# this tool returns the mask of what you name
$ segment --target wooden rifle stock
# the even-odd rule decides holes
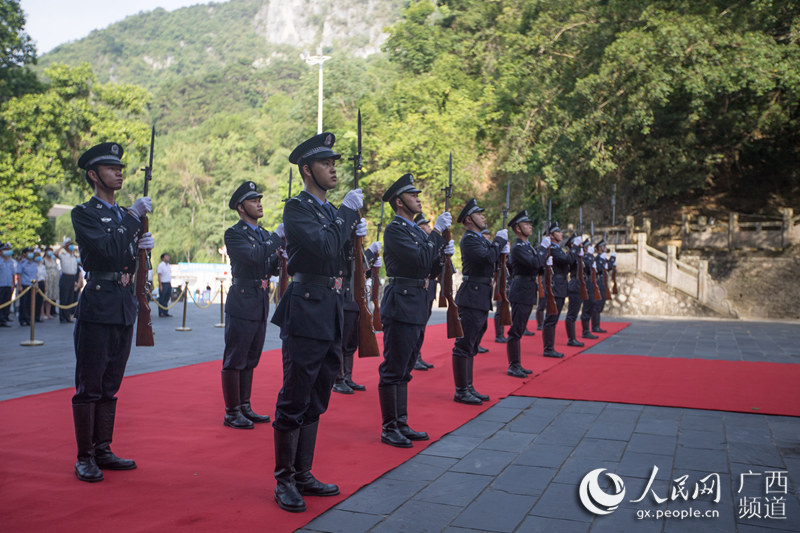
[[[380,300],[379,298],[380,282],[379,276],[380,268],[372,266],[371,271],[372,284],[371,299],[373,306],[372,316],[373,328],[376,331],[382,331],[382,324],[380,316]]]
[[[604,275],[605,289],[605,297],[606,301],[611,299],[611,294],[609,288],[609,278],[607,269],[604,268],[603,277]]]
[[[582,301],[589,300],[589,297],[584,274],[584,266],[583,257],[579,255],[578,260],[578,272],[580,292],[580,298]]]
[[[497,275],[497,292],[499,293],[498,304],[500,307],[500,324],[503,326],[508,326],[512,325],[512,320],[510,306],[506,289],[507,283],[507,270],[506,266],[507,258],[507,254],[501,254],[499,261],[499,269]]]
[[[542,283],[541,275],[537,275],[538,297],[541,298],[545,298],[546,294],[544,288],[543,281]]]
[[[154,337],[152,328],[151,311],[147,297],[147,293],[149,262],[147,251],[143,249],[138,249],[137,266],[135,285],[135,293],[139,304],[137,321],[136,342],[136,346],[154,346]],[[141,216],[142,228],[141,234],[149,232],[149,226],[147,216]]]
[[[616,263],[614,263],[612,271],[612,279],[613,283],[612,292],[613,296],[618,294],[618,290],[616,276],[617,270]]]
[[[354,292],[353,296],[359,309],[358,346],[359,357],[376,357],[380,355],[379,349],[373,326],[373,317],[367,305],[366,294],[366,283],[363,257],[363,237],[356,236],[353,245],[354,257],[354,265],[352,274],[354,283]]]
[[[281,254],[280,274],[278,288],[278,297],[282,298],[287,288],[289,283],[288,266],[288,260]],[[284,237],[283,242],[283,246],[285,250],[286,247],[286,241]]]
[[[602,296],[599,290],[599,286],[597,281],[596,272],[596,268],[591,268],[591,279],[593,286],[593,300],[601,300]],[[596,266],[596,258],[593,258],[594,263]]]
[[[553,273],[552,266],[546,265],[545,274],[545,284],[547,288],[547,294],[546,315],[554,315],[558,313],[558,309],[555,301],[553,287],[553,279],[552,281]],[[548,250],[547,258],[550,258],[550,251]]]
[[[453,293],[453,265],[450,257],[446,257],[442,277],[442,286],[440,294],[444,294],[447,305],[447,338],[456,338],[463,337],[463,331],[458,313],[458,308],[454,300]],[[444,231],[442,235],[445,242],[451,241],[451,233],[449,228]]]

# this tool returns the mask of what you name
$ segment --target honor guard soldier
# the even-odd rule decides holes
[[[521,338],[524,334],[531,311],[537,302],[538,291],[537,276],[543,273],[543,264],[538,253],[528,240],[533,232],[533,226],[526,210],[522,210],[509,221],[508,225],[516,235],[516,239],[510,253],[510,260],[513,270],[508,297],[511,305],[512,323],[509,333],[507,348],[507,353],[509,366],[507,372],[510,376],[523,378],[532,372],[521,365]]]
[[[79,480],[90,482],[102,481],[101,469],[124,470],[137,468],[134,460],[118,458],[111,450],[117,399],[115,395],[119,389],[130,352],[138,305],[134,291],[133,275],[147,275],[136,271],[137,249],[151,250],[155,245],[151,233],[142,233],[140,218],[152,210],[150,197],[138,198],[130,208],[122,208],[115,202],[115,192],[121,189],[123,182],[122,148],[118,143],[106,142],[90,148],[78,159],[78,166],[86,172],[85,177],[95,193],[89,201],[73,208],[71,216],[87,283],[79,298],[75,316],[74,343],[76,355],[76,393],[72,399],[74,425],[78,450],[75,472]]]
[[[591,339],[599,338],[591,332],[591,325],[593,310],[596,304],[597,300],[594,299],[595,287],[592,280],[592,273],[595,272],[595,279],[600,278],[596,271],[597,266],[594,255],[594,248],[589,237],[583,243],[584,254],[582,258],[584,265],[584,271],[585,281],[589,298],[583,301],[581,316],[582,330],[582,338]]]
[[[474,198],[468,201],[458,216],[457,221],[463,224],[466,231],[460,242],[463,279],[455,298],[464,335],[456,340],[452,354],[452,359],[455,388],[454,402],[477,405],[489,400],[489,396],[478,393],[473,386],[473,362],[480,339],[487,327],[488,313],[492,306],[492,277],[496,263],[501,253],[508,253],[505,249],[508,242],[508,230],[504,228],[498,231],[493,241],[489,242],[480,233],[486,226],[482,210]]]
[[[428,321],[432,313],[433,302],[435,301],[437,290],[437,279],[442,269],[442,260],[434,265],[434,269],[429,280],[427,291],[428,305]],[[424,341],[425,332],[425,328],[423,328],[416,351],[415,363],[413,368],[414,370],[425,371],[435,366],[423,360],[421,356],[421,348]],[[414,218],[414,223],[428,235],[433,231],[430,225],[430,221],[427,220],[423,213],[419,213]]]
[[[601,328],[600,321],[600,317],[605,305],[606,299],[606,291],[607,287],[605,279],[605,274],[608,268],[608,258],[606,248],[606,243],[605,239],[601,239],[595,247],[596,252],[595,261],[597,274],[596,277],[599,288],[601,299],[594,302],[591,318],[591,331],[594,333],[606,333],[607,331]]]
[[[238,212],[240,221],[225,231],[224,240],[231,264],[232,282],[225,305],[225,347],[221,373],[222,389],[225,406],[224,425],[236,429],[252,429],[255,423],[265,423],[270,421],[270,417],[256,414],[251,407],[253,372],[259,361],[263,348],[269,311],[269,277],[277,273],[282,239],[279,233],[270,233],[259,226],[258,221],[263,215],[260,195],[254,182],[248,181],[241,184],[233,194],[229,202],[229,208]]]
[[[283,218],[288,258],[288,271],[292,279],[271,320],[281,328],[283,363],[283,385],[277,400],[274,426],[276,501],[283,510],[300,513],[307,508],[302,495],[332,496],[340,493],[337,485],[321,483],[311,474],[319,417],[327,409],[334,380],[340,367],[344,318],[343,280],[348,244],[359,222],[358,210],[363,206],[362,190],[349,190],[337,211],[326,199],[326,193],[337,186],[335,163],[341,156],[332,150],[335,139],[332,133],[321,133],[295,147],[289,157],[291,164],[297,164],[304,183],[304,191],[285,203]]]
[[[342,341],[341,364],[332,389],[333,391],[342,394],[354,394],[354,391],[365,391],[366,387],[353,381],[352,376],[355,351],[358,347],[358,329],[360,313],[358,305],[354,299],[353,274],[352,269],[354,265],[353,258],[355,253],[364,253],[364,260],[363,265],[366,270],[365,275],[369,275],[371,266],[381,267],[382,263],[379,254],[382,244],[378,241],[373,242],[365,251],[354,249],[352,238],[345,247],[348,250],[343,273],[344,321]],[[366,223],[359,223],[356,228],[356,236],[366,237]]]
[[[563,239],[563,234],[557,223],[552,223],[548,230],[550,242],[549,251],[545,268],[552,268],[552,287],[545,287],[545,291],[552,291],[557,310],[556,314],[546,314],[542,329],[543,347],[543,356],[548,357],[562,358],[563,354],[554,350],[555,336],[555,330],[567,293],[569,267],[577,261],[577,255],[570,253],[565,253],[559,244]]]
[[[543,266],[546,259],[547,253],[551,243],[549,235],[545,232],[542,236],[541,241],[537,248],[537,252],[540,258],[540,261]],[[544,321],[546,304],[546,298],[542,298],[538,300],[535,317],[537,324],[537,330],[542,330]]]
[[[429,318],[430,302],[428,290],[430,277],[436,271],[443,248],[445,253],[454,251],[452,240],[446,247],[441,233],[451,225],[451,214],[446,212],[439,216],[432,232],[428,235],[413,222],[414,215],[421,213],[421,203],[411,174],[404,174],[383,195],[382,200],[389,203],[396,214],[384,232],[384,257],[388,280],[385,288],[380,310],[383,328],[384,360],[379,367],[379,397],[382,416],[381,442],[398,447],[412,447],[412,440],[428,440],[427,433],[414,431],[408,424],[407,390],[422,334]]]
[[[577,320],[581,307],[582,302],[580,296],[580,283],[578,268],[578,262],[583,260],[584,253],[580,236],[574,234],[567,240],[566,247],[571,253],[576,256],[576,261],[570,264],[569,269],[569,280],[567,290],[568,301],[569,300],[567,313],[565,319],[565,327],[568,339],[567,345],[575,347],[584,347],[583,343],[577,340],[575,324]]]

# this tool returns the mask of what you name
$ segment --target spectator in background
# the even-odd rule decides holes
[[[78,280],[78,264],[79,260],[76,256],[76,244],[67,236],[60,247],[54,252],[60,262],[61,271],[61,276],[58,283],[59,291],[59,303],[63,306],[69,306],[77,300],[78,287],[82,280]],[[60,311],[60,323],[66,323],[73,322],[73,317],[74,309],[62,309]]]
[[[34,283],[36,279],[38,269],[34,259],[34,253],[33,249],[29,247],[25,247],[22,251],[18,261],[17,272],[18,276],[17,289],[17,293],[20,294]],[[30,325],[31,321],[31,292],[29,291],[19,299],[18,314],[19,324],[24,327]]]
[[[46,271],[45,286],[45,293],[48,299],[56,302],[59,297],[59,271],[58,262],[52,248],[48,246],[43,257],[43,263]],[[43,301],[43,309],[42,318],[48,320],[55,316],[56,308],[47,301]]]
[[[161,261],[158,266],[156,271],[158,275],[159,287],[159,297],[158,301],[161,307],[158,308],[158,317],[171,317],[167,310],[160,308],[163,307],[167,307],[169,304],[172,291],[171,284],[171,277],[170,256],[167,252],[161,255]]]
[[[14,278],[16,269],[16,265],[13,256],[13,250],[10,243],[2,243],[0,246],[0,306],[11,301],[14,285]],[[9,318],[11,306],[7,306],[0,308],[0,327],[12,327],[9,323]]]
[[[36,284],[40,292],[36,294],[35,305],[35,314],[36,322],[41,322],[45,319],[42,312],[44,301],[40,293],[45,293],[47,272],[43,262],[43,256],[41,248],[36,247],[34,250],[34,261],[37,267]]]
[[[211,301],[211,289],[210,285],[207,284],[204,291],[202,296],[203,302],[207,303]]]

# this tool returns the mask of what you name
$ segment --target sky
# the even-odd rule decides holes
[[[20,5],[26,16],[25,32],[36,42],[37,56],[40,56],[61,44],[85,37],[93,30],[104,28],[129,16],[144,11],[150,11],[160,7],[170,11],[182,7],[199,4],[211,3],[211,0],[134,0],[120,1],[98,0],[21,0]],[[216,0],[215,4],[223,1]]]

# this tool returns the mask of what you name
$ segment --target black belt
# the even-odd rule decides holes
[[[428,286],[429,280],[427,279],[407,278],[403,277],[388,277],[388,283],[393,284],[400,286],[405,286],[421,288],[425,288]]]
[[[561,279],[565,280],[568,278],[564,275],[554,275],[552,276],[556,279]]]
[[[470,281],[476,283],[490,285],[492,284],[492,278],[488,277],[468,276],[463,276],[463,280],[466,281]]]
[[[536,276],[518,275],[512,276],[512,280],[519,280],[536,281]]]
[[[297,282],[323,286],[330,289],[341,290],[343,285],[343,277],[331,277],[305,273],[296,273],[292,275],[292,281]]]
[[[95,271],[91,271],[86,273],[86,277],[84,278],[88,281],[93,280],[119,281],[120,281],[122,273],[120,272],[109,272]]]
[[[233,277],[232,280],[232,285],[244,286],[251,287],[267,289],[269,286],[269,280],[265,279],[250,279]]]

